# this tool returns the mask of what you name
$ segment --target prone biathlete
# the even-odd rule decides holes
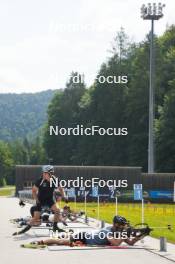
[[[16,232],[12,235],[16,235],[21,234],[26,232],[33,226],[37,226],[41,224],[41,212],[42,208],[46,207],[50,208],[53,213],[54,213],[53,232],[60,231],[57,225],[58,221],[62,221],[62,217],[60,211],[60,210],[57,206],[56,202],[54,200],[54,192],[58,192],[61,194],[62,198],[67,199],[65,198],[64,189],[59,185],[59,181],[57,181],[59,186],[55,187],[53,183],[51,185],[51,180],[55,180],[54,171],[54,167],[51,165],[46,165],[42,167],[42,177],[38,179],[35,183],[32,188],[32,195],[35,201],[36,201],[36,205],[32,208],[32,212],[33,216],[31,220],[27,226],[22,230],[20,232]]]
[[[72,211],[70,207],[71,206],[66,206],[68,205],[64,206],[62,212],[62,216],[64,219],[65,222],[67,219],[71,221],[71,222],[75,222],[78,218],[82,217],[85,213],[83,211],[77,212]]]
[[[112,226],[110,226],[106,228],[104,228],[99,231],[95,233],[91,232],[92,233],[86,232],[81,232],[73,235],[66,239],[50,239],[33,242],[33,244],[40,245],[65,245],[74,246],[79,245],[104,246],[118,246],[123,242],[127,243],[129,245],[133,245],[138,241],[149,234],[151,230],[149,228],[145,228],[141,230],[139,234],[134,237],[128,237],[126,230],[125,232],[128,223],[126,219],[124,217],[120,216],[114,216]]]
[[[60,211],[62,218],[62,222],[64,225],[68,225],[66,223],[67,219],[72,222],[75,222],[79,217],[83,217],[81,216],[85,214],[84,213],[83,211],[77,212],[72,211],[69,206],[65,205]],[[34,217],[34,212],[37,211],[37,207],[38,206],[34,205],[30,208],[30,215],[32,216],[29,216],[22,218],[11,219],[12,224],[13,223],[17,223],[18,225],[18,227],[20,227],[28,225],[31,219],[31,217]],[[41,213],[41,223],[51,224],[49,226],[54,223],[54,213],[49,209],[45,208]],[[61,193],[57,193],[57,202],[59,199],[60,196],[61,198]]]

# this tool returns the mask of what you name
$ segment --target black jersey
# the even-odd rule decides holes
[[[58,188],[54,186],[53,182],[51,186],[50,182],[42,178],[41,178],[37,180],[34,185],[38,188],[38,199],[40,202],[49,200],[53,200],[53,193],[56,188]],[[58,182],[59,184],[59,181]]]

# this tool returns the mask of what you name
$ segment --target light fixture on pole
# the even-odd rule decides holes
[[[149,96],[149,130],[148,151],[148,173],[154,173],[154,163],[155,158],[154,151],[154,58],[154,20],[158,20],[163,17],[163,9],[165,5],[160,3],[156,4],[156,3],[151,4],[151,3],[146,4],[148,5],[143,4],[141,8],[141,17],[145,20],[151,20],[151,32],[150,37],[151,35],[150,46],[150,69]]]

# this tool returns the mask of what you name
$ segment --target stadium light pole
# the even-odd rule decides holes
[[[165,5],[160,3],[156,4],[157,3],[150,4],[152,3],[148,3],[147,5],[143,4],[141,8],[141,17],[145,20],[151,20],[151,31],[150,38],[151,36],[150,43],[150,60],[149,87],[149,129],[148,150],[148,173],[154,173],[155,158],[154,147],[154,65],[155,61],[154,54],[154,20],[158,20],[163,17],[163,9]]]

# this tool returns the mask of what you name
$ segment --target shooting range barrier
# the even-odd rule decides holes
[[[101,201],[106,201],[113,202],[116,198],[116,206],[118,202],[133,202],[133,184],[143,184],[143,196],[145,201],[168,203],[173,202],[173,196],[175,200],[175,192],[174,188],[175,178],[175,173],[156,173],[152,174],[142,173],[141,168],[139,167],[127,167],[105,166],[54,166],[55,170],[55,175],[59,177],[60,180],[67,180],[71,179],[74,180],[78,177],[83,177],[83,180],[88,180],[94,178],[98,178],[104,180],[112,179],[119,180],[127,180],[128,184],[128,188],[117,188],[116,193],[113,188],[99,188],[100,198]],[[36,165],[17,165],[16,168],[16,195],[18,195],[18,191],[31,189],[33,183],[39,178],[41,174],[41,170],[42,166]],[[75,207],[77,201],[84,201],[84,195],[85,189],[81,188],[77,188],[75,191],[76,195],[70,199],[75,200]],[[87,188],[87,197],[88,201],[96,201],[96,198],[91,195],[90,197],[91,192]],[[117,205],[116,207],[116,213],[117,211]]]

